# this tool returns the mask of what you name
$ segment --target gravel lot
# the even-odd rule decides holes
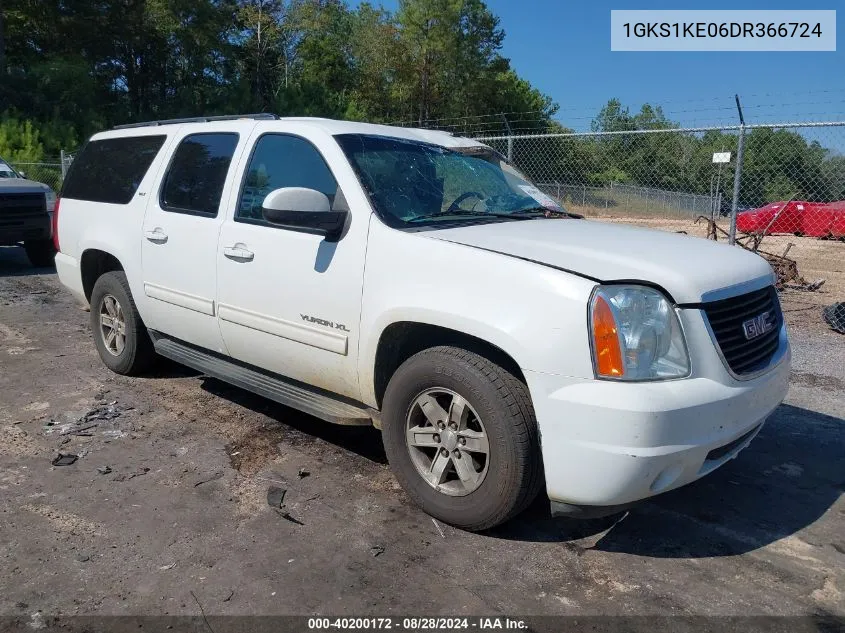
[[[75,614],[199,615],[199,603],[207,615],[279,614],[514,615],[845,615],[845,431],[845,339],[799,309],[787,309],[795,349],[794,376],[789,396],[747,451],[713,475],[615,518],[581,523],[549,518],[543,499],[512,523],[485,534],[469,534],[439,524],[410,504],[390,474],[376,430],[332,426],[164,361],[155,375],[134,380],[110,374],[99,361],[87,330],[87,316],[61,288],[53,271],[29,269],[21,249],[0,248],[0,616],[27,628]],[[272,484],[288,490],[283,511],[270,508],[265,495]],[[58,452],[80,456],[71,466],[51,466]]]

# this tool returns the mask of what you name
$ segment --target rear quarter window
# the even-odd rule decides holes
[[[63,187],[61,197],[96,202],[118,204],[128,204],[132,199],[149,168],[165,141],[166,135],[149,135],[134,137],[123,137],[89,141],[73,162]]]

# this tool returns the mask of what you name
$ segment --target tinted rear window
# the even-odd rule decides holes
[[[117,204],[127,204],[131,201],[147,171],[166,139],[165,135],[112,138],[88,142],[80,153],[74,160],[62,190],[61,197],[90,201]]]

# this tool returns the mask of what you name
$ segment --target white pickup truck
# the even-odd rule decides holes
[[[487,145],[441,132],[319,119],[250,115],[155,122],[122,127],[93,136],[73,163],[57,207],[57,270],[62,283],[90,309],[94,341],[104,363],[119,374],[141,374],[158,354],[327,421],[380,427],[392,471],[408,495],[432,516],[465,529],[483,530],[516,516],[544,487],[555,515],[596,517],[697,480],[736,456],[753,438],[787,392],[791,353],[770,267],[763,259],[744,250],[688,236],[589,221],[567,213]]]

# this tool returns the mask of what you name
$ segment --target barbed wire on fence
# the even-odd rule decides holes
[[[607,123],[626,125],[643,112],[627,108],[617,102],[618,110],[607,110],[608,103],[600,103],[556,106],[554,110],[529,110],[427,118],[410,118],[391,121],[391,125],[439,129],[470,136],[516,134],[529,131],[540,133],[552,131],[552,126],[579,132],[590,131],[600,118]],[[775,124],[783,120],[792,121],[823,122],[831,118],[831,113],[845,112],[845,88],[828,90],[757,93],[745,95],[743,108],[754,123]],[[725,95],[684,99],[659,99],[643,105],[652,114],[659,114],[659,124],[688,128],[696,126],[726,126],[740,123],[734,96]]]

